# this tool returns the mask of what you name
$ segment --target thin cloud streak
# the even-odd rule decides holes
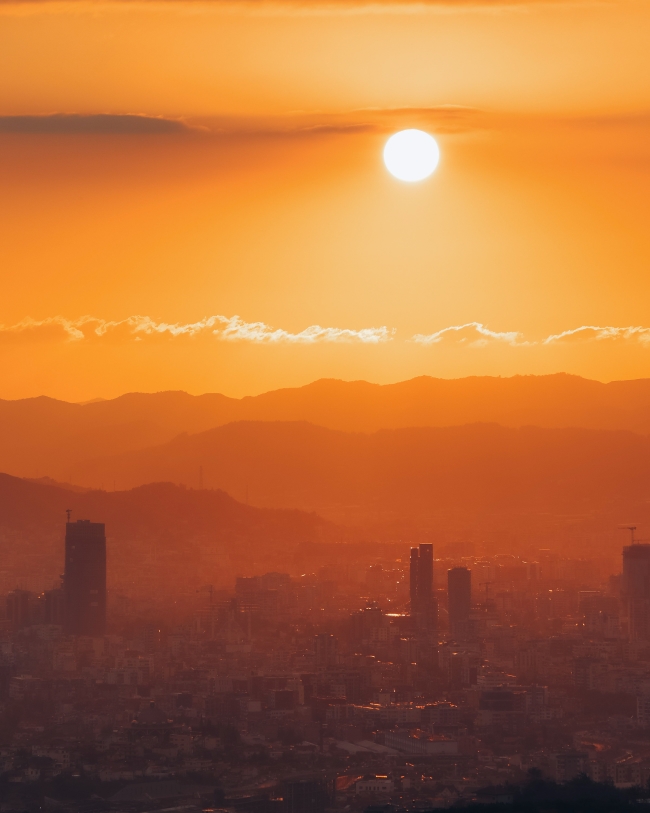
[[[452,105],[428,108],[378,108],[356,109],[334,113],[325,111],[272,116],[218,116],[182,119],[151,115],[99,113],[92,114],[58,113],[39,115],[0,115],[0,134],[53,135],[175,135],[226,137],[309,137],[328,134],[353,134],[361,132],[390,132],[396,128],[417,127],[431,128],[438,133],[459,133],[494,126],[494,116],[478,109]]]
[[[0,343],[7,344],[60,341],[72,343],[103,340],[142,341],[156,339],[168,339],[205,337],[228,342],[246,342],[256,344],[290,344],[347,343],[378,344],[392,340],[394,332],[385,326],[359,329],[338,328],[312,325],[297,333],[275,328],[263,322],[246,322],[236,315],[231,317],[214,315],[192,323],[176,323],[158,322],[146,316],[135,315],[123,320],[113,321],[87,316],[72,320],[59,316],[38,320],[27,318],[11,326],[0,325]]]
[[[479,322],[472,322],[461,325],[447,327],[431,334],[415,334],[410,341],[424,345],[431,345],[444,343],[463,344],[470,346],[481,347],[493,342],[503,343],[514,346],[524,346],[530,344],[522,339],[522,334],[515,332],[496,332],[489,329]]]
[[[119,115],[102,113],[89,115],[56,113],[47,115],[32,115],[0,116],[0,133],[34,134],[43,135],[106,134],[122,134],[126,135],[143,134],[183,134],[195,132],[197,128],[189,126],[181,120],[162,117],[129,114]]]
[[[646,345],[650,345],[650,328],[638,326],[616,327],[581,326],[572,330],[568,330],[558,334],[548,336],[542,343],[546,345],[562,343],[571,343],[591,341],[637,342]]]

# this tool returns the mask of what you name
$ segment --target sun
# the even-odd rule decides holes
[[[417,182],[429,177],[437,167],[440,155],[439,147],[436,141],[430,134],[418,129],[407,129],[396,133],[389,138],[384,148],[383,156],[386,167],[393,176],[400,180],[408,182]]]

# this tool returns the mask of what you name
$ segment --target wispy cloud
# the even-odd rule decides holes
[[[473,322],[460,325],[447,327],[431,334],[415,334],[410,341],[424,345],[431,345],[444,343],[463,344],[478,347],[494,342],[512,345],[525,345],[529,343],[524,341],[521,334],[517,332],[497,332],[489,329],[479,322]]]
[[[296,112],[284,115],[239,117],[235,116],[205,117],[187,120],[212,133],[226,135],[317,135],[322,133],[389,132],[396,128],[417,127],[429,128],[439,133],[458,133],[493,125],[497,118],[494,114],[475,108],[458,105],[441,105],[436,107],[414,108],[364,108],[335,112],[321,111],[309,113]]]
[[[327,133],[344,135],[360,132],[390,132],[396,128],[421,127],[431,129],[437,133],[458,133],[488,127],[494,124],[494,115],[474,108],[452,105],[427,108],[372,108],[333,112],[325,111],[268,116],[219,116],[179,119],[160,116],[100,113],[94,114],[58,113],[43,115],[0,115],[0,133],[51,135],[211,135],[216,137],[259,136],[309,137]]]
[[[217,314],[192,322],[173,322],[157,321],[148,316],[134,315],[121,320],[107,320],[88,315],[75,319],[69,319],[60,315],[38,320],[28,317],[12,325],[0,325],[0,344],[24,344],[32,342],[60,342],[75,343],[108,341],[133,342],[205,338],[214,341],[274,345],[303,345],[333,343],[353,343],[377,345],[393,341],[396,336],[396,329],[385,326],[356,329],[311,325],[298,332],[275,327],[262,321],[248,322],[237,315],[229,316]],[[494,331],[478,321],[449,326],[429,334],[416,334],[406,341],[423,346],[456,346],[476,348],[498,345],[520,348],[549,347],[555,345],[595,342],[613,342],[623,345],[634,345],[650,348],[650,327],[635,326],[623,327],[585,325],[536,340],[529,340],[519,331]]]
[[[34,115],[0,116],[0,133],[43,134],[179,134],[195,132],[197,128],[193,127],[178,119],[143,115],[134,115],[94,114],[88,115],[58,113],[49,115]]]
[[[543,340],[543,344],[571,343],[591,341],[636,342],[650,345],[650,328],[638,326],[620,327],[608,326],[604,327],[594,326],[580,326],[580,327],[549,336]]]
[[[76,342],[110,340],[142,341],[156,339],[192,338],[201,336],[227,342],[245,342],[257,344],[308,344],[342,342],[353,342],[365,344],[378,344],[392,340],[394,331],[385,326],[358,329],[327,327],[312,325],[297,333],[273,327],[263,322],[246,322],[238,316],[214,315],[192,323],[171,323],[154,320],[146,316],[134,315],[123,320],[113,321],[87,316],[71,320],[61,316],[50,317],[42,320],[27,318],[13,325],[0,325],[0,343],[22,343],[34,341],[55,341]]]

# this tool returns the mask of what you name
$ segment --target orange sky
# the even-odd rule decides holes
[[[241,395],[329,376],[387,382],[418,375],[510,374],[567,371],[602,379],[650,376],[650,331],[623,329],[649,327],[650,207],[650,3],[441,3],[419,4],[214,2],[71,3],[0,3],[0,266],[4,274],[0,310],[1,398],[45,394],[72,400],[167,388]],[[443,156],[438,171],[422,184],[404,185],[386,174],[380,152],[389,133],[406,126],[420,126],[437,136]],[[148,120],[123,118],[132,114],[158,117],[147,134]]]

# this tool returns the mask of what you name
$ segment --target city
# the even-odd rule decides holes
[[[559,784],[585,778],[621,790],[646,787],[650,773],[650,546],[634,537],[622,550],[622,573],[607,573],[601,562],[567,558],[543,548],[532,562],[510,554],[438,558],[432,543],[390,546],[387,559],[354,559],[342,553],[341,565],[325,565],[306,575],[275,572],[237,577],[229,589],[205,585],[175,617],[143,620],[134,604],[130,621],[110,609],[117,604],[107,596],[107,542],[103,523],[71,518],[65,525],[65,560],[61,586],[39,593],[17,588],[6,593],[1,645],[0,763],[3,810],[41,809],[45,801],[74,810],[226,809],[239,813],[392,810],[414,811],[511,801],[514,789],[537,776]]]
[[[640,813],[650,805],[650,0],[0,0],[0,813]]]

